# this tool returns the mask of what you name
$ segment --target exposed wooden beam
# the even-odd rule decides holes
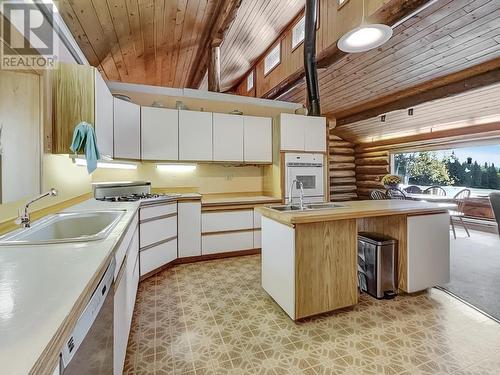
[[[357,145],[356,152],[371,152],[385,150],[407,148],[412,148],[425,146],[438,145],[443,147],[449,144],[487,140],[492,140],[500,138],[500,122],[493,122],[485,124],[463,127],[419,134],[367,143],[361,143]]]
[[[500,81],[500,57],[482,64],[445,76],[436,79],[369,102],[365,102],[360,105],[338,113],[326,113],[327,117],[336,118],[337,126],[340,126],[368,119],[393,111],[407,108],[430,101],[451,96],[471,90],[489,85]]]
[[[241,4],[242,0],[220,0],[212,18],[211,26],[205,30],[201,39],[195,62],[192,66],[189,74],[189,78],[187,83],[187,87],[194,88],[198,88],[207,70],[211,46],[221,45],[225,34],[234,20]]]
[[[221,85],[220,76],[220,44],[211,46],[210,55],[208,67],[208,90],[215,92],[220,92]]]

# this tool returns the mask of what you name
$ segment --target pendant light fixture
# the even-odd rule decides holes
[[[375,24],[367,23],[365,17],[365,0],[362,0],[362,19],[360,25],[346,33],[339,39],[338,44],[339,49],[348,53],[352,53],[365,52],[378,47],[384,44],[392,37],[393,30],[390,26],[382,24]]]

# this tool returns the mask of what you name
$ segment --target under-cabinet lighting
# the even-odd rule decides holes
[[[190,172],[196,170],[197,166],[193,164],[158,164],[157,163],[156,168],[161,171],[174,172]]]
[[[137,169],[137,164],[123,163],[102,162],[98,162],[97,164],[97,168],[108,169],[116,169],[133,170]],[[74,163],[78,166],[86,166],[88,162],[84,159],[77,158]]]

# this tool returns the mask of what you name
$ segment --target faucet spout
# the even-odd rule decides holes
[[[29,228],[31,225],[29,210],[30,205],[39,200],[45,197],[50,196],[57,196],[58,192],[55,188],[51,188],[48,192],[42,194],[26,203],[26,204],[23,209],[19,209],[18,217],[15,221],[16,224],[21,226],[23,228]]]

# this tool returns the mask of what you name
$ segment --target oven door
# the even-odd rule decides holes
[[[302,182],[304,191],[304,195],[306,202],[318,201],[321,202],[324,198],[324,179],[323,177],[324,173],[322,164],[315,166],[291,166],[287,167],[287,172],[286,198],[290,199],[290,191],[292,182],[295,180]],[[299,186],[294,186],[292,199],[295,200],[300,197],[300,191]]]

